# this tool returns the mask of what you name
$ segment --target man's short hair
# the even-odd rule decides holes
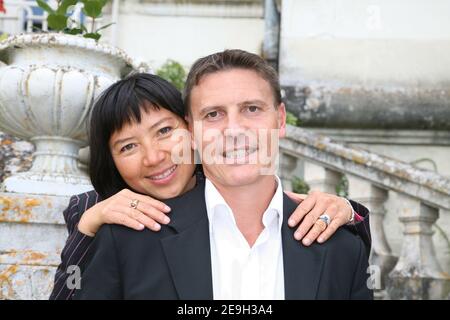
[[[264,59],[257,55],[238,49],[232,49],[212,54],[197,60],[193,65],[187,77],[185,88],[183,93],[183,97],[187,115],[190,111],[190,98],[193,87],[197,85],[203,76],[210,74],[231,69],[242,69],[255,71],[257,73],[270,84],[274,96],[275,108],[282,102],[281,93],[278,75],[274,68],[267,63]]]

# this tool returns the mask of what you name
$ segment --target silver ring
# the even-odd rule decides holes
[[[318,219],[324,221],[328,227],[329,223],[330,225],[331,220],[330,216],[326,214],[321,215]]]
[[[139,200],[137,199],[133,199],[130,204],[130,207],[134,209],[137,209],[138,203],[139,205]]]

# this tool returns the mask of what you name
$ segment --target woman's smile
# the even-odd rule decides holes
[[[150,180],[151,180],[151,183],[159,185],[167,184],[171,182],[174,178],[176,175],[176,170],[178,167],[177,165],[173,165],[168,168],[151,175],[145,177]]]

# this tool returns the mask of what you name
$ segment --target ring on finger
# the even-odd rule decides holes
[[[139,205],[139,200],[137,199],[133,199],[130,203],[130,207],[134,209],[137,209],[138,203]]]
[[[322,214],[318,219],[324,222],[326,225],[327,227],[330,224],[331,220],[330,216],[326,214]]]

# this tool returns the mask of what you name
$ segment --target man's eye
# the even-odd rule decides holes
[[[133,143],[129,143],[131,144],[128,144],[124,146],[120,149],[120,152],[125,152],[130,150],[134,148],[135,146],[135,144]]]
[[[257,112],[259,109],[259,107],[255,106],[249,106],[248,109],[251,113]]]
[[[216,111],[211,111],[213,112],[209,112],[206,116],[206,118],[216,118],[218,116],[218,112]]]
[[[161,135],[165,135],[171,132],[172,131],[172,127],[168,127],[170,126],[162,128],[159,131],[158,129],[158,133]]]

